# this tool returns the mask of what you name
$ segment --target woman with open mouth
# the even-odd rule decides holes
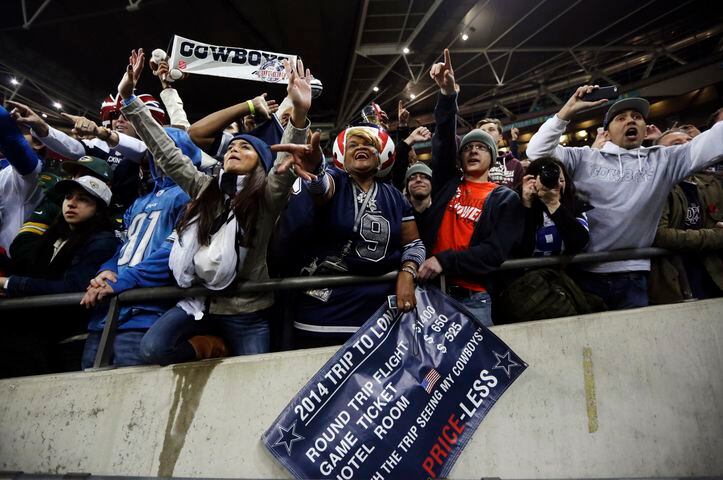
[[[315,231],[317,236],[311,253],[312,263],[302,273],[314,275],[339,275],[343,274],[375,276],[398,270],[396,284],[381,283],[308,290],[302,295],[296,309],[295,328],[295,340],[298,348],[343,344],[377,309],[388,302],[402,312],[411,311],[415,306],[415,281],[418,267],[425,257],[425,250],[419,236],[411,205],[395,187],[377,180],[390,170],[393,163],[392,145],[385,131],[371,126],[349,127],[340,133],[334,144],[335,167],[329,166],[316,173],[316,179],[306,184],[317,206]]]

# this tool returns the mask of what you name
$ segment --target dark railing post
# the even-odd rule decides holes
[[[107,315],[105,319],[105,325],[101,337],[99,345],[93,365],[92,370],[116,368],[110,365],[110,361],[113,351],[113,344],[116,332],[120,306],[118,296],[113,296],[110,301]]]

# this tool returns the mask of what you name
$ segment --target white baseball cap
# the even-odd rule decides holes
[[[80,187],[95,197],[103,201],[108,207],[110,205],[112,193],[108,186],[102,181],[95,177],[89,175],[85,175],[71,180],[64,180],[57,183],[55,187],[56,191],[63,194],[75,187]]]

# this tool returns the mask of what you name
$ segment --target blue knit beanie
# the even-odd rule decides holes
[[[242,139],[251,145],[257,153],[266,173],[268,173],[273,165],[273,155],[269,146],[262,140],[254,136],[246,134],[237,134],[232,137],[231,142]]]

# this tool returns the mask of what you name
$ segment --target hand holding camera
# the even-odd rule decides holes
[[[561,169],[555,164],[543,165],[537,178],[537,196],[545,205],[550,214],[554,213],[560,205],[561,190],[560,179]]]
[[[535,198],[538,198],[546,207],[550,214],[554,213],[560,206],[561,190],[560,177],[561,171],[558,165],[550,164],[552,165],[544,165],[537,176],[531,175],[527,175],[523,178],[522,193],[522,202],[525,207],[530,208]]]

